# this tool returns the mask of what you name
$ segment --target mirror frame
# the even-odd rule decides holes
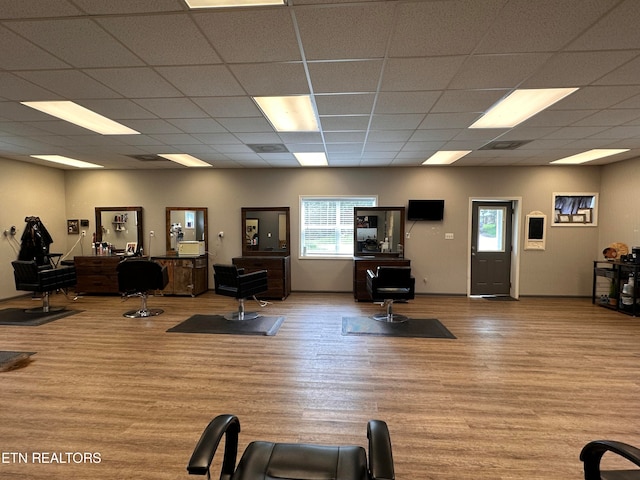
[[[170,235],[171,221],[171,211],[188,211],[203,212],[204,228],[204,234],[205,252],[209,252],[208,243],[208,207],[166,207],[165,212],[165,217],[166,221],[165,226],[165,248],[167,256],[177,254],[177,250],[171,250],[171,239]]]
[[[354,237],[354,257],[395,257],[404,258],[405,224],[405,207],[383,207],[354,207],[354,229],[353,233]],[[399,238],[396,243],[403,245],[400,251],[392,252],[381,252],[373,251],[369,252],[363,251],[358,251],[358,245],[357,232],[358,228],[357,223],[357,217],[364,215],[371,215],[372,211],[374,213],[385,213],[389,212],[393,213],[398,212],[400,217],[400,223]],[[364,212],[361,214],[358,212]]]
[[[122,212],[124,211],[129,212],[133,211],[137,213],[138,222],[137,227],[137,248],[139,249],[143,248],[143,208],[140,206],[128,206],[124,207],[95,207],[95,230],[96,242],[102,242],[102,213],[111,211],[116,212]]]
[[[241,207],[241,220],[242,231],[241,235],[242,247],[242,256],[290,256],[290,207]],[[252,219],[253,217],[246,215],[251,212],[272,212],[286,215],[286,249],[268,250],[252,250],[247,247],[245,240],[246,225],[247,219]]]

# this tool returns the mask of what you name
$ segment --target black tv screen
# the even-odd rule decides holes
[[[411,221],[439,221],[443,220],[444,210],[444,200],[408,200],[407,219]]]

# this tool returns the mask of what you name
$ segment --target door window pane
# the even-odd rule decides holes
[[[506,211],[506,207],[479,207],[478,212],[478,229],[477,248],[479,252],[505,252],[505,231]]]

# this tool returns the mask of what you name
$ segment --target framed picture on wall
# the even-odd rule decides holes
[[[554,216],[552,226],[597,226],[598,200],[598,193],[586,192],[587,193],[577,192],[559,192],[553,194],[553,206]]]
[[[67,220],[67,230],[68,234],[79,234],[79,222],[78,218],[73,220]]]

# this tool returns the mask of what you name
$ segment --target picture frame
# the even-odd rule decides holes
[[[576,227],[593,227],[597,226],[598,214],[598,193],[594,192],[554,192],[552,198],[552,207],[554,214],[551,224],[553,226]]]
[[[79,234],[79,220],[77,219],[69,219],[71,220],[67,220],[67,233],[76,235]]]
[[[136,253],[137,251],[137,242],[127,242],[126,245],[125,250],[125,254],[130,255],[132,255]]]

